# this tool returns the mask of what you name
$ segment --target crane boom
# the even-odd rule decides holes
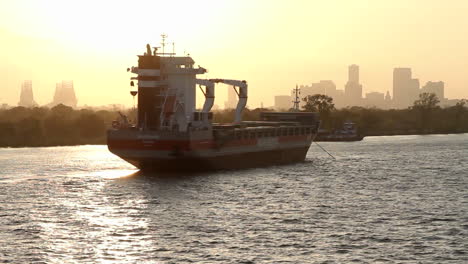
[[[238,103],[236,107],[235,118],[234,122],[236,123],[240,123],[241,121],[242,112],[246,105],[247,101],[247,96],[248,86],[246,81],[244,80],[221,79],[209,79],[209,81],[211,81],[215,83],[222,83],[233,86],[233,88],[236,92],[238,95],[238,99],[239,97]],[[238,92],[236,88],[234,87],[239,87],[239,91]]]
[[[195,82],[197,84],[202,86],[206,86],[205,91],[202,90],[205,96],[205,102],[203,106],[202,112],[206,113],[210,112],[211,109],[214,103],[215,94],[214,93],[214,89],[215,83],[209,80],[200,79],[196,79]]]

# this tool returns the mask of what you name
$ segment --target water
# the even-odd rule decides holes
[[[0,262],[25,263],[345,263],[468,263],[468,134],[462,135],[370,137],[361,142],[345,143],[320,143],[338,159],[331,158],[316,146],[311,147],[306,162],[295,165],[200,174],[192,176],[167,177],[137,173],[134,168],[109,153],[105,146],[0,149]]]

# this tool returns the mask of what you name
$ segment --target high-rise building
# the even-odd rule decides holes
[[[53,101],[50,106],[55,106],[59,104],[61,104],[72,107],[76,107],[77,105],[77,100],[74,89],[73,82],[74,81],[62,81],[61,83],[57,83]]]
[[[21,88],[20,100],[18,104],[19,106],[28,107],[33,107],[37,106],[37,104],[34,100],[33,92],[32,87],[32,82],[31,80],[27,80],[23,82]]]
[[[406,90],[411,79],[412,74],[410,68],[394,68],[393,75],[393,97],[394,105],[397,107],[401,107],[407,100],[408,95]]]
[[[274,108],[280,110],[288,110],[293,107],[293,103],[292,102],[293,100],[291,96],[285,95],[274,96]]]
[[[361,105],[362,101],[362,86],[359,82],[359,66],[353,64],[348,67],[348,81],[345,86],[345,91],[346,103],[351,106],[356,105]]]
[[[300,87],[301,95],[301,99],[306,97],[310,95],[315,95],[317,94],[326,95],[330,92],[336,91],[336,86],[333,81],[329,80],[321,80],[317,83],[313,83],[309,86],[302,86]]]
[[[336,107],[340,107],[344,106],[344,92],[345,91],[336,89],[336,87],[335,83],[331,80],[322,80],[317,83],[313,83],[309,86],[300,86],[301,93],[300,97],[301,99],[301,104],[302,106],[304,102],[302,100],[305,97],[309,95],[321,94],[329,96],[333,98],[333,101]],[[292,96],[294,96],[293,93]]]
[[[376,107],[381,107],[385,105],[385,95],[384,93],[376,92],[369,92],[371,93],[366,93],[366,104],[367,106]]]
[[[238,96],[235,91],[233,87],[228,87],[228,97],[226,102],[225,100],[225,109],[232,109],[236,108],[238,100]]]
[[[320,80],[320,82],[318,83],[312,83],[311,90],[320,91],[322,92],[319,94],[323,94],[327,95],[332,94],[335,92],[336,92],[336,87],[335,83],[331,80]]]
[[[419,93],[419,89],[420,85],[418,79],[413,79],[412,76],[411,68],[395,68],[393,72],[393,96],[394,106],[398,108],[405,108],[411,106],[414,102],[414,101],[418,99]]]
[[[416,101],[419,97],[420,91],[420,84],[419,79],[411,79],[410,82],[408,91],[409,99],[409,106],[413,105],[415,100]]]
[[[301,86],[300,88],[302,96],[300,97],[304,97],[308,95],[322,94],[323,95],[334,94],[332,93],[336,92],[336,87],[335,83],[331,80],[321,80],[317,83],[313,83],[309,86]]]
[[[348,82],[357,83],[359,84],[359,66],[354,64],[348,67]]]
[[[439,82],[435,82],[429,81],[422,87],[421,92],[422,93],[432,93],[436,94],[436,95],[440,101],[444,100],[444,82],[440,81]]]

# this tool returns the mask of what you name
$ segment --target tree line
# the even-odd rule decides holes
[[[103,110],[99,111],[87,110],[89,109],[75,110],[70,107],[63,105],[59,105],[52,108],[40,107],[31,108],[19,107],[0,110],[0,147],[44,146],[78,145],[83,144],[105,144],[106,140],[106,131],[116,117],[116,112]]]
[[[325,95],[320,94],[309,96],[303,99],[305,103],[302,110],[306,111],[319,112],[323,128],[330,130],[340,129],[345,121],[351,121],[357,124],[361,134],[366,135],[395,135],[418,134],[435,134],[464,133],[468,133],[468,105],[466,100],[462,100],[455,105],[450,107],[440,107],[440,102],[436,95],[432,93],[422,93],[412,106],[405,109],[395,109],[385,110],[376,108],[352,107],[337,109],[334,106],[332,98]]]
[[[414,102],[413,106],[406,109],[396,109],[384,110],[376,108],[352,107],[336,109],[333,103],[333,99],[325,95],[312,95],[303,99],[305,103],[301,111],[319,112],[322,123],[321,127],[331,131],[341,128],[346,121],[351,121],[357,124],[361,134],[366,135],[395,135],[418,134],[459,133],[468,133],[468,105],[466,101],[461,101],[454,106],[443,108],[439,106],[439,101],[435,94],[421,94],[419,99]],[[52,108],[39,107],[33,108],[16,107],[9,109],[0,110],[0,147],[45,146],[77,145],[86,144],[106,144],[106,131],[119,116],[117,111],[100,110],[96,111],[88,109],[75,110],[69,106],[59,105]],[[233,122],[235,109],[214,111],[214,123],[226,123]],[[244,109],[243,114],[243,120],[252,121],[260,120],[260,113],[264,111],[274,111],[270,109],[259,108],[255,109]],[[135,110],[129,110],[124,113],[131,119],[135,119]]]

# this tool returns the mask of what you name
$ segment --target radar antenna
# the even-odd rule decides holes
[[[161,34],[162,42],[161,41],[162,48],[162,52],[164,55],[165,51],[165,49],[166,41],[165,43],[167,36],[168,38],[167,34]]]
[[[175,42],[172,42],[172,55],[170,56],[174,56],[175,54]]]

